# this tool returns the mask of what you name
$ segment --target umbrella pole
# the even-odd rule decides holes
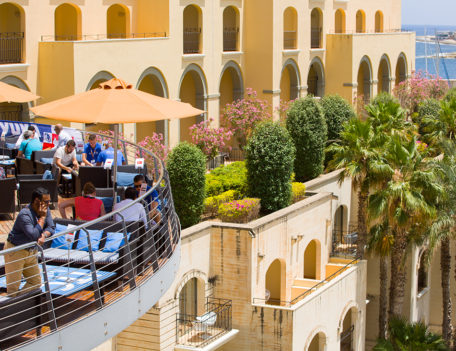
[[[113,164],[114,162],[113,169],[113,204],[116,204],[117,200],[117,158],[118,143],[119,125],[115,123],[114,128],[114,157]]]

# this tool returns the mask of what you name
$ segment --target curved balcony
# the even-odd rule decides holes
[[[97,219],[87,222],[57,218],[53,215],[57,233],[47,239],[42,247],[36,243],[26,244],[0,251],[0,350],[90,350],[116,335],[149,310],[167,290],[173,281],[178,268],[180,257],[180,222],[175,212],[168,175],[163,163],[151,151],[121,139],[119,143],[128,164],[134,163],[135,158],[144,158],[144,169],[136,169],[134,165],[122,167],[131,174],[143,173],[150,186],[143,194],[133,201]],[[20,286],[19,295],[11,294],[11,286],[15,283],[13,266],[8,266],[8,284],[6,279],[4,259],[7,254],[8,265],[23,260],[16,255],[25,250],[37,256],[41,285],[33,284],[25,286],[25,281],[16,281]],[[127,221],[125,217],[139,203],[145,210],[146,216],[139,222]],[[106,196],[116,194],[116,201],[124,189],[96,189]],[[99,134],[99,138],[108,139],[112,137]]]

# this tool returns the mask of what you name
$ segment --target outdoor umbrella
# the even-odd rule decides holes
[[[190,117],[202,114],[204,111],[195,108],[188,104],[163,98],[134,89],[130,85],[119,79],[112,79],[100,84],[99,88],[88,91],[54,101],[32,108],[32,110],[36,115],[57,120],[84,123],[99,123],[114,124],[114,166],[113,170],[114,192],[116,191],[117,175],[118,123],[136,123]],[[116,197],[114,193],[114,202]]]
[[[33,101],[40,97],[27,91],[5,83],[0,82],[0,103],[6,102],[9,103],[11,102],[22,103]]]

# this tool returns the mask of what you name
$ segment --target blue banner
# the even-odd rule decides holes
[[[40,124],[36,123],[20,122],[8,121],[0,120],[0,133],[2,140],[6,137],[18,137],[32,124],[35,128],[35,132],[39,137],[41,142],[48,140],[52,141],[52,137],[53,125]]]

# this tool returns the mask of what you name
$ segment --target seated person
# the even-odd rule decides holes
[[[79,196],[74,198],[70,198],[62,201],[59,204],[59,211],[63,219],[67,218],[66,212],[66,208],[71,207],[75,207],[75,219],[88,221],[93,220],[102,216],[106,214],[104,206],[102,200],[96,198],[96,187],[90,182],[86,182],[83,188],[83,196]]]
[[[33,151],[38,151],[42,150],[42,143],[37,139],[33,138],[34,132],[30,131],[31,130],[27,130],[23,132],[22,137],[23,135],[23,140],[21,144],[20,145],[18,153],[18,157],[24,157],[30,160]]]
[[[79,164],[76,158],[76,151],[75,149],[76,145],[75,140],[69,139],[65,146],[59,147],[56,151],[54,155],[53,162],[53,167],[57,167],[60,171],[70,173],[74,170],[79,170]]]
[[[106,149],[100,152],[99,156],[98,154],[97,166],[100,166],[104,164],[106,160],[110,159],[114,159],[114,150],[112,142],[109,142]],[[117,150],[117,165],[125,165],[126,163],[125,159],[121,150]]]
[[[135,221],[142,220],[146,229],[148,226],[148,222],[145,210],[143,205],[139,202],[125,209],[120,211],[121,216],[117,214],[114,216],[114,220],[119,222],[124,220],[127,221]],[[114,211],[119,210],[125,207],[133,202],[137,197],[137,193],[135,189],[129,186],[125,191],[125,199],[120,202],[115,204],[113,209]]]
[[[37,139],[39,142],[39,137],[34,126],[32,125],[30,125],[27,130],[32,132],[33,134],[32,138],[35,139]],[[17,140],[15,145],[15,149],[19,149],[21,145],[21,144],[24,140],[24,133],[22,133]]]
[[[96,140],[96,135],[94,134],[90,134],[88,138],[88,143],[85,144],[84,149],[82,156],[82,161],[83,165],[91,166],[95,166],[97,162],[99,154],[101,153],[101,146]]]
[[[159,222],[161,218],[161,209],[158,191],[155,188],[150,195],[145,198],[145,202],[148,204],[149,216],[155,223]],[[134,186],[139,196],[142,183],[146,183],[144,175],[139,174],[134,177]],[[146,190],[148,192],[151,188],[148,184]]]

